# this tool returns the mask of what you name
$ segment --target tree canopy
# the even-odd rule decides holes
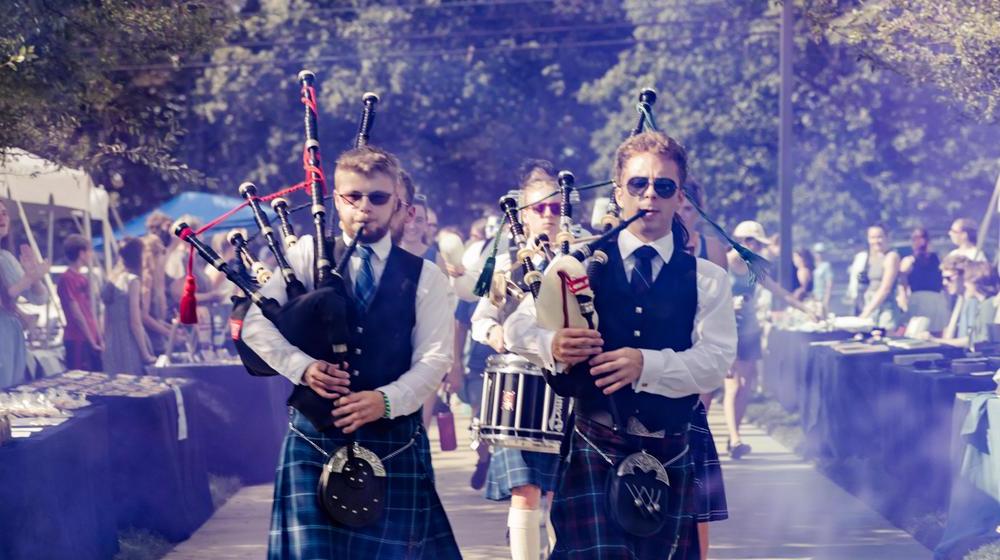
[[[395,152],[448,224],[468,224],[516,183],[516,168],[523,158],[547,158],[585,181],[607,179],[613,150],[635,123],[635,99],[640,87],[654,86],[661,92],[655,108],[660,126],[687,146],[692,156],[692,174],[706,187],[712,212],[728,225],[753,217],[776,226],[779,5],[769,1],[601,0],[423,0],[397,4],[367,1],[246,0],[234,3],[217,0],[78,3],[70,0],[12,0],[3,9],[9,25],[0,30],[0,147],[22,147],[64,164],[82,167],[110,187],[112,175],[122,175],[121,206],[127,216],[184,189],[233,193],[240,182],[252,179],[268,192],[301,181],[302,112],[295,76],[303,67],[317,72],[322,148],[328,161],[351,142],[365,90],[381,95],[373,141]],[[794,69],[796,243],[857,238],[862,226],[878,221],[900,228],[922,220],[934,231],[958,215],[978,216],[998,171],[996,147],[1000,28],[995,0],[797,0]]]
[[[66,165],[83,168],[104,184],[112,174],[128,172],[136,182],[126,208],[141,204],[150,182],[200,182],[205,179],[176,156],[184,131],[182,123],[189,109],[187,99],[192,76],[176,66],[181,57],[196,57],[220,45],[225,34],[227,14],[219,0],[175,2],[150,0],[138,3],[121,0],[78,2],[71,0],[12,0],[3,6],[4,25],[0,31],[0,59],[7,62],[0,67],[0,147],[19,147]]]

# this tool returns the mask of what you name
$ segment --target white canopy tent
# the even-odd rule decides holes
[[[72,218],[83,235],[92,240],[92,220],[100,221],[104,239],[113,239],[109,218],[109,196],[104,189],[96,186],[85,172],[64,167],[33,154],[19,149],[10,149],[0,161],[0,198],[11,200],[11,211],[16,213],[22,224],[29,244],[36,257],[52,259],[56,220],[62,218]],[[47,254],[42,254],[32,224],[47,220]],[[50,293],[50,303],[55,301],[53,295],[55,291],[51,278],[47,275],[45,281]],[[105,243],[105,266],[111,268],[110,243]],[[61,309],[55,305],[55,311],[61,322],[65,324]]]

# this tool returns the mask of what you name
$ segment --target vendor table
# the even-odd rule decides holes
[[[952,417],[955,398],[959,393],[989,390],[996,386],[991,376],[957,375],[948,370],[922,371],[909,366],[886,364],[875,381],[877,434],[874,443],[878,448],[878,460],[894,484],[886,490],[895,494],[899,500],[920,498],[931,510],[946,510],[951,482]]]
[[[130,527],[148,529],[173,542],[184,540],[212,515],[213,509],[201,434],[202,426],[195,420],[203,415],[197,396],[197,383],[182,379],[170,379],[170,388],[156,387],[150,395],[136,396],[97,386],[87,392],[89,401],[107,408],[111,466],[112,500],[107,506],[114,512],[118,527],[122,529]],[[37,389],[64,388],[76,382],[85,387],[89,379],[108,378],[105,374],[74,372],[65,376],[37,381],[28,386]]]
[[[842,354],[831,346],[811,345],[799,397],[802,427],[806,438],[806,454],[841,461],[851,458],[870,458],[876,456],[879,430],[877,419],[881,397],[879,393],[882,365],[892,363],[893,357],[906,354],[936,352],[952,358],[961,355],[962,349],[950,347],[912,350],[892,349],[883,352]]]
[[[776,398],[787,412],[796,412],[799,407],[798,397],[799,393],[798,388],[802,386],[808,357],[810,344],[814,342],[848,339],[851,335],[845,331],[810,332],[776,329],[772,329],[768,335],[767,350],[764,356],[762,373],[764,390]]]
[[[75,416],[58,426],[47,428],[24,439],[17,439],[0,448],[0,559],[54,559],[105,560],[113,557],[118,550],[117,533],[113,505],[108,431],[109,415],[105,407],[89,407],[77,411]]]
[[[224,364],[182,364],[150,369],[157,375],[198,380],[198,398],[203,404],[200,422],[204,429],[201,434],[204,439],[209,472],[229,476],[237,476],[246,484],[266,483],[274,480],[282,443],[288,424],[288,415],[285,403],[292,387],[289,381],[283,377],[251,377],[240,363]]]
[[[935,550],[935,559],[940,560],[963,557],[964,552],[988,542],[1000,539],[998,532],[1000,525],[1000,398],[994,393],[962,394],[956,397],[953,418],[954,483],[952,487],[948,518],[944,536]]]

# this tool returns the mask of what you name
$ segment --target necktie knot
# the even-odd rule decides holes
[[[657,251],[652,247],[648,245],[644,245],[635,250],[634,254],[637,261],[651,262],[653,258],[657,255]]]
[[[366,245],[358,244],[357,249],[358,253],[361,258],[366,261],[370,260],[374,252],[370,246]]]

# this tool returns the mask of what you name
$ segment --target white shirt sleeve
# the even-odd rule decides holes
[[[475,341],[486,345],[489,331],[495,326],[501,325],[500,316],[500,310],[491,303],[488,298],[482,297],[478,302],[471,319],[471,337]]]
[[[295,384],[299,384],[306,368],[316,360],[287,341],[272,322],[263,316],[259,308],[254,304],[245,317],[242,329],[242,339],[269,366]],[[307,289],[312,289],[312,276],[313,248],[312,237],[307,235],[303,237],[292,247],[285,251],[286,257],[299,280],[303,282]],[[279,270],[275,270],[271,278],[260,290],[262,295],[272,298],[283,304],[287,301],[284,279]]]
[[[732,301],[731,283],[725,270],[706,260],[697,259],[697,292],[698,302],[692,336],[693,347],[685,351],[641,349],[644,361],[642,373],[634,388],[639,392],[647,392],[674,398],[712,391],[721,385],[736,356],[737,338],[735,317]]]
[[[413,351],[410,369],[393,382],[379,388],[387,396],[390,406],[390,416],[394,418],[416,412],[437,389],[453,362],[454,315],[457,299],[445,275],[435,263],[424,260],[416,296],[416,322],[412,337]]]

